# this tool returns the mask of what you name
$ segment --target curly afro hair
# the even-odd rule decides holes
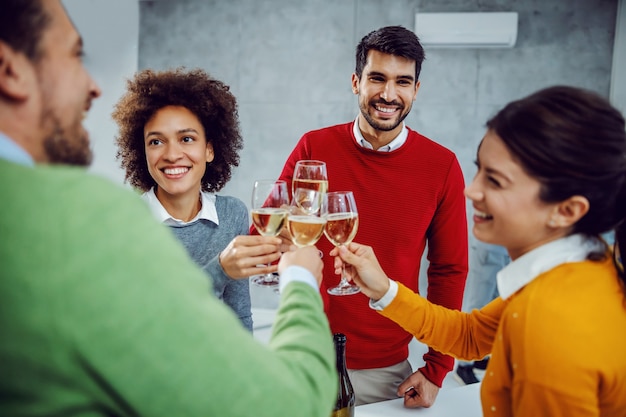
[[[186,108],[197,116],[205,131],[207,142],[212,144],[215,156],[213,162],[207,164],[205,173],[201,181],[203,191],[218,192],[231,178],[232,166],[239,166],[239,152],[244,145],[240,134],[237,103],[235,98],[224,83],[211,77],[202,69],[186,70],[182,68],[158,72],[149,69],[138,72],[133,79],[127,81],[127,91],[116,105],[112,116],[119,128],[119,134],[115,139],[118,147],[117,158],[125,172],[125,180],[135,187],[145,192],[157,185],[149,173],[146,159],[144,139],[144,126],[157,111],[166,106],[181,106]]]

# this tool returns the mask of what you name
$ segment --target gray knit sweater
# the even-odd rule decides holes
[[[219,226],[207,220],[203,219],[181,226],[170,226],[176,236],[183,244],[194,261],[207,273],[212,277],[213,289],[216,296],[230,306],[246,328],[252,332],[252,324],[251,305],[248,279],[231,279],[223,270],[218,259],[220,253],[236,235],[249,235],[249,220],[247,208],[243,202],[235,197],[225,196],[216,196],[216,209],[219,221]]]

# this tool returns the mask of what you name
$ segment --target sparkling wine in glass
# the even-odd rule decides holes
[[[288,190],[286,181],[280,180],[257,180],[254,184],[251,205],[251,213],[252,221],[259,234],[266,236],[275,236],[279,235],[287,219],[289,199]],[[252,283],[262,286],[270,286],[274,287],[278,285],[278,276],[270,273],[251,277]]]
[[[294,191],[287,220],[287,227],[293,243],[298,247],[302,247],[314,245],[319,239],[323,233],[326,220],[324,215],[325,211],[322,203],[323,199],[318,196],[320,191],[304,188],[299,188]],[[309,201],[311,204],[304,209],[300,203],[304,200]]]
[[[322,205],[322,201],[328,189],[328,177],[325,162],[317,160],[301,160],[296,162],[292,180],[292,195],[295,195],[297,189],[310,189],[318,192],[314,194],[300,193],[300,199],[295,202],[304,210],[311,214]],[[311,196],[317,197],[317,201],[310,200]]]
[[[328,192],[326,198],[326,223],[324,233],[328,240],[337,247],[349,244],[354,238],[358,229],[358,214],[354,197],[352,191],[340,191],[338,192]],[[347,280],[344,263],[342,270],[340,283],[336,286],[327,290],[329,294],[336,295],[350,295],[360,292],[360,288]]]

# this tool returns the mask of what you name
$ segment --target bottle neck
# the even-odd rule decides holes
[[[344,343],[340,342],[338,342],[336,346],[336,365],[337,369],[339,372],[344,371],[346,371],[346,364],[345,345],[345,341]]]

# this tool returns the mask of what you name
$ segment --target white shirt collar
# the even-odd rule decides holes
[[[161,222],[169,226],[183,226],[194,222],[200,219],[205,219],[219,225],[219,221],[216,209],[216,195],[203,191],[200,192],[202,206],[199,212],[191,221],[187,222],[172,217],[163,206],[156,196],[153,188],[142,195],[142,196],[149,206],[156,218]]]
[[[377,151],[382,152],[389,152],[397,149],[401,147],[406,141],[408,137],[408,130],[402,121],[402,129],[400,133],[391,142],[384,146],[379,148]],[[360,130],[358,123],[359,118],[358,115],[353,125],[353,132],[357,142],[362,147],[373,150],[373,146],[364,138]]]
[[[497,273],[497,282],[499,294],[502,299],[506,299],[532,281],[539,275],[561,264],[584,261],[591,252],[604,251],[603,244],[599,241],[580,234],[575,234],[548,243],[530,251],[510,263]]]
[[[0,132],[0,158],[19,164],[30,166],[34,166],[34,162],[32,157],[21,147],[7,136]]]

